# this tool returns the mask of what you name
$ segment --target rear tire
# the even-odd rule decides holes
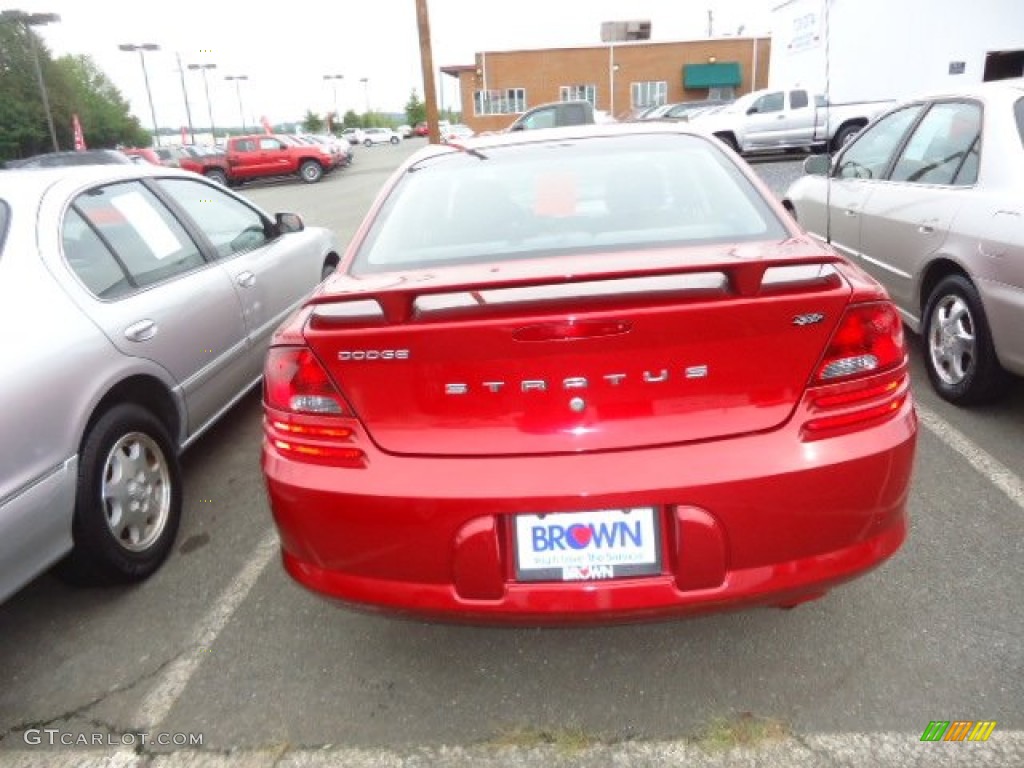
[[[321,277],[321,282],[326,279],[332,274],[334,273],[339,263],[334,258],[326,260],[322,268]]]
[[[307,160],[302,163],[300,167],[300,175],[303,181],[307,183],[315,183],[320,181],[323,175],[323,168],[318,162],[311,160]]]
[[[925,365],[933,388],[944,399],[957,405],[965,405],[992,400],[1001,393],[1009,378],[998,362],[984,309],[977,290],[969,280],[961,275],[950,275],[939,282],[930,295],[926,304],[922,326],[922,338]]]
[[[833,141],[833,149],[836,153],[847,144],[862,130],[863,126],[855,124],[849,124],[843,126],[837,133]]]
[[[734,136],[730,133],[720,133],[714,135],[727,145],[733,152],[740,153],[739,145]]]
[[[100,417],[87,434],[81,450],[73,527],[74,549],[62,566],[62,574],[74,580],[88,582],[135,582],[146,578],[157,570],[170,553],[180,524],[182,503],[182,482],[177,454],[163,424],[147,410],[136,404],[123,404],[114,407]]]
[[[203,174],[209,179],[222,186],[228,186],[228,179],[226,173],[219,169],[209,169]]]
[[[392,137],[391,136],[390,143],[394,145],[398,145],[400,141],[401,140],[397,137]]]

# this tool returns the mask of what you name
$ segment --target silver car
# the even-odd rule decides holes
[[[260,379],[265,351],[272,331],[337,263],[339,250],[329,231],[304,227],[298,215],[281,213],[272,218],[242,198],[194,174],[155,166],[112,165],[0,172],[0,342],[5,361],[0,394],[0,601],[64,556],[67,572],[92,579],[135,581],[153,573],[169,553],[178,528],[183,500],[178,455]]]
[[[830,162],[826,156],[807,158],[804,176],[792,185],[782,200],[808,232],[831,243],[885,285],[900,310],[907,327],[921,335],[928,374],[936,391],[946,400],[961,405],[992,399],[1002,391],[1012,374],[1024,374],[1024,80],[988,83],[967,91],[903,104],[877,119]]]

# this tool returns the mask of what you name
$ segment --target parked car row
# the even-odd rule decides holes
[[[692,119],[701,114],[708,113],[729,105],[732,101],[722,100],[693,100],[649,107],[639,111],[631,118],[635,120],[687,120]]]
[[[1,380],[0,434],[32,434],[36,451],[0,454],[0,599],[61,557],[69,569],[132,581],[155,571],[171,547],[182,503],[177,455],[262,375],[265,414],[262,468],[287,571],[302,586],[338,600],[392,612],[479,622],[543,624],[632,620],[758,605],[793,607],[880,565],[902,546],[917,433],[904,326],[922,334],[929,375],[939,394],[958,405],[988,399],[1024,368],[1024,237],[1024,84],[1007,83],[897,106],[852,135],[835,157],[809,157],[805,176],[778,202],[728,144],[696,122],[641,121],[467,137],[413,154],[393,173],[344,256],[329,235],[286,213],[271,218],[229,191],[179,170],[125,166],[0,174],[0,309],[13,329],[28,294],[49,308],[33,336],[10,334],[9,358],[27,371]],[[320,145],[261,136],[253,148],[270,162]],[[32,396],[43,369],[59,384],[45,401]]]
[[[180,516],[183,493],[178,456],[232,404],[259,382],[270,333],[338,262],[340,250],[330,231],[305,227],[297,214],[270,215],[219,185],[177,169],[132,163],[10,171],[0,174],[0,324],[8,365],[0,381],[0,431],[9,450],[0,451],[0,601],[62,558],[64,571],[79,578],[130,581],[151,575],[171,550]],[[31,334],[19,329],[28,315],[34,317]]]

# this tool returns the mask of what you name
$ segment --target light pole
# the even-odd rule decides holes
[[[369,115],[370,111],[369,86],[369,77],[361,77],[360,82],[364,84],[364,89],[366,109],[366,114]]]
[[[190,143],[195,144],[195,138],[190,106],[186,85],[184,73],[184,68],[181,61],[180,53],[176,53],[178,68],[185,105],[189,131]]]
[[[227,81],[234,81],[236,89],[236,93],[238,101],[243,133],[247,132],[240,88],[240,82],[249,80],[247,75],[230,75],[223,78]]]
[[[207,70],[214,69],[218,66],[212,62],[207,64],[190,64],[186,67],[191,70],[201,70],[204,83],[204,88],[208,110],[211,135],[214,146],[216,146],[216,136],[212,108],[212,104],[210,99],[207,74]]]
[[[158,135],[159,131],[157,122],[155,112],[145,60],[145,52],[150,51],[150,52],[160,50],[160,46],[152,43],[140,44],[142,45],[128,44],[121,44],[118,46],[120,50],[128,52],[138,51],[143,72],[148,101],[149,103],[154,130],[153,142],[156,147],[159,143]]]
[[[335,121],[337,123],[339,116],[337,94],[337,81],[344,79],[344,76],[340,74],[335,74],[333,75],[323,75],[323,79],[326,81],[331,81],[334,99],[333,101]]]
[[[39,26],[60,21],[60,15],[52,13],[27,13],[17,10],[5,10],[0,13],[0,20],[23,24],[28,39],[36,75],[43,103],[49,131],[54,151],[60,151],[57,139],[47,91],[43,77],[34,35],[31,29],[32,26]]]

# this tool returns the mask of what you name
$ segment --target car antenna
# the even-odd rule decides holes
[[[831,105],[830,90],[830,21],[829,8],[832,0],[825,0],[824,7],[825,41],[825,131],[826,145],[825,149],[829,164],[826,170],[826,206],[825,239],[826,243],[831,243],[831,186],[833,153],[832,141],[830,137],[831,124],[830,109]]]
[[[470,148],[458,143],[449,142],[446,144],[462,152],[464,152],[482,160],[486,160],[490,158],[476,149]]]

